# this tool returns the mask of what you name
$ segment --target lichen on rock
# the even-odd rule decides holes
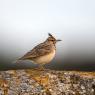
[[[48,70],[44,70],[44,71],[29,69],[31,70],[14,70],[4,71],[0,71],[0,95],[95,95],[95,72],[84,72],[68,71],[62,71]]]

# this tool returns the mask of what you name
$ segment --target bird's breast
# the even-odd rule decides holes
[[[54,58],[55,54],[55,50],[52,51],[52,52],[46,55],[40,57],[36,59],[35,60],[36,63],[40,64],[44,64],[48,63]]]

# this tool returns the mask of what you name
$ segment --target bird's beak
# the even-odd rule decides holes
[[[63,41],[59,39],[57,40],[56,41],[56,42]]]

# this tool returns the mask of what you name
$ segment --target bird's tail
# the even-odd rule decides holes
[[[14,64],[19,63],[23,60],[16,60],[12,62]]]

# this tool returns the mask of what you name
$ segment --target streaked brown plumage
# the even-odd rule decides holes
[[[34,63],[43,64],[49,63],[53,58],[55,56],[56,46],[56,42],[60,41],[62,40],[56,40],[55,37],[53,37],[49,32],[49,37],[46,39],[47,40],[42,43],[38,45],[31,50],[22,57],[18,59],[21,60],[30,60],[34,62]]]

